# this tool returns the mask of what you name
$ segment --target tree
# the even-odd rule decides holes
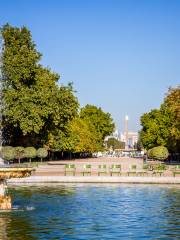
[[[177,151],[178,153],[180,150],[180,86],[175,87],[177,88],[170,88],[164,100],[164,107],[168,109],[170,111],[172,118],[171,126],[170,131],[170,141],[173,142],[173,147],[172,145],[173,150]]]
[[[81,152],[92,153],[98,151],[102,149],[101,145],[99,142],[99,140],[98,135],[94,126],[88,121],[85,120],[87,119],[82,119],[78,117],[77,117],[70,122],[69,127],[69,136],[68,140],[71,145],[71,151],[75,153],[83,153]]]
[[[170,152],[176,152],[180,151],[180,137],[179,139],[180,133],[180,103],[179,105],[180,99],[180,95],[179,97],[180,92],[179,88],[175,89],[170,89],[165,99],[163,105],[162,103],[160,109],[156,109],[152,110],[148,113],[145,113],[141,118],[141,122],[142,128],[140,132],[140,138],[144,147],[147,149],[150,149],[157,146],[163,146],[167,147]]]
[[[68,139],[69,129],[69,123],[77,116],[79,104],[77,98],[75,97],[73,87],[71,83],[67,85],[69,86],[60,86],[59,90],[55,93],[57,94],[55,97],[53,105],[53,115],[52,113],[50,120],[49,118],[49,123],[46,128],[47,133],[47,139],[44,143],[48,149],[52,149],[54,151],[70,151],[72,147],[71,146]]]
[[[9,146],[4,146],[3,148],[2,146],[1,152],[2,158],[5,160],[9,161],[14,159],[15,157],[15,152],[13,147]]]
[[[14,148],[15,150],[15,159],[18,159],[19,165],[21,163],[21,159],[25,157],[24,156],[25,151],[24,147],[19,146]]]
[[[111,146],[113,150],[118,149],[124,149],[125,147],[125,143],[120,141],[113,137],[112,137],[110,138],[106,141],[106,143],[108,148],[111,148]]]
[[[92,105],[86,105],[85,107],[81,109],[80,114],[80,118],[85,119],[91,123],[95,128],[99,137],[99,141],[101,144],[102,145],[106,136],[110,135],[113,131],[115,126],[113,122],[113,120],[110,114],[109,113],[105,113],[102,109]]]
[[[47,157],[48,156],[48,152],[47,149],[43,148],[39,148],[37,151],[37,158],[38,156],[41,160],[42,163],[42,159]]]
[[[24,150],[24,156],[25,158],[29,158],[30,163],[31,161],[31,159],[36,157],[37,156],[37,152],[35,148],[33,147],[26,147]]]
[[[3,116],[3,129],[7,130],[2,132],[6,134],[6,139],[14,145],[20,144],[24,146],[34,145],[35,146],[49,145],[49,135],[56,136],[56,132],[64,131],[69,121],[77,114],[78,104],[77,98],[74,95],[72,84],[65,86],[58,86],[57,81],[59,79],[59,75],[51,71],[50,69],[42,67],[39,63],[42,55],[37,51],[30,32],[26,27],[18,28],[13,27],[7,24],[1,30],[2,35],[4,40],[2,73],[3,77],[3,99],[4,103]]]

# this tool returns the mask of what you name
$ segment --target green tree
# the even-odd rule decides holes
[[[71,144],[72,152],[79,153],[85,152],[88,153],[92,153],[98,151],[102,149],[101,145],[99,142],[99,140],[97,132],[94,126],[88,121],[85,120],[87,119],[82,119],[78,117],[77,117],[70,122],[69,127],[69,137],[68,139]]]
[[[15,152],[13,147],[9,146],[4,146],[3,148],[2,146],[1,152],[2,158],[5,160],[9,161],[14,159],[15,157]]]
[[[43,148],[39,148],[37,151],[37,158],[38,156],[41,160],[42,163],[42,159],[47,157],[48,156],[48,152],[47,149]]]
[[[25,158],[29,158],[30,163],[31,161],[31,159],[36,157],[37,156],[37,152],[35,148],[33,147],[26,147],[24,150],[24,156]]]
[[[41,55],[36,49],[36,47],[32,39],[30,31],[25,27],[19,28],[13,27],[7,24],[1,30],[4,42],[2,73],[3,73],[3,99],[4,103],[3,116],[3,133],[6,133],[6,138],[15,145],[19,144],[25,146],[33,145],[36,146],[49,145],[49,136],[56,136],[57,133],[62,134],[65,130],[68,123],[76,114],[79,105],[77,99],[74,95],[72,84],[65,86],[58,86],[57,81],[59,79],[59,75],[51,71],[50,69],[42,67],[39,63]]]
[[[115,126],[112,118],[110,114],[109,113],[105,113],[102,109],[92,105],[86,105],[85,107],[81,109],[80,114],[80,118],[85,119],[91,123],[95,127],[96,131],[99,136],[99,141],[101,144],[102,145],[106,136],[110,135],[113,131]]]
[[[110,138],[106,141],[106,143],[108,148],[111,148],[111,146],[113,150],[118,149],[124,149],[125,147],[125,143],[120,141],[113,137],[112,137]]]
[[[142,128],[140,132],[140,138],[143,145],[146,149],[150,149],[157,146],[163,146],[167,147],[170,152],[180,151],[180,96],[180,92],[179,88],[175,89],[170,89],[163,103],[160,108],[161,109],[156,109],[152,110],[148,113],[145,113],[141,118],[141,122]]]
[[[19,146],[14,148],[15,150],[15,159],[18,159],[19,165],[21,163],[21,159],[25,157],[24,156],[25,151],[24,147]]]

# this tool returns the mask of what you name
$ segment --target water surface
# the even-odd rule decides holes
[[[24,240],[37,239],[90,240],[123,239],[180,239],[180,186],[153,185],[113,184],[69,184],[65,185],[59,184],[47,184],[34,186],[29,185],[16,187],[12,186],[9,191],[14,200],[13,205],[17,210],[6,212],[0,212],[0,239]]]

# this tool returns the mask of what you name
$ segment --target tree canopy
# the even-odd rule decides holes
[[[102,149],[103,143],[105,136],[111,134],[114,128],[114,124],[110,114],[103,111],[102,109],[92,105],[88,105],[80,110],[79,103],[71,82],[66,86],[59,84],[59,74],[55,73],[49,68],[43,67],[40,63],[42,54],[37,51],[36,46],[32,39],[31,32],[25,27],[14,27],[7,24],[0,29],[3,40],[2,65],[1,67],[2,73],[2,96],[3,102],[2,117],[3,139],[5,139],[5,145],[19,146],[28,147],[32,146],[38,148],[44,147],[49,150],[54,151],[91,152]]]
[[[160,108],[161,109],[156,109],[152,110],[148,113],[146,113],[141,117],[141,121],[142,129],[140,132],[140,138],[144,147],[147,149],[150,149],[157,146],[165,146],[169,149],[168,150],[172,152],[180,150],[180,94],[180,88],[178,87],[169,90]]]
[[[81,109],[80,114],[80,118],[85,119],[85,120],[90,122],[95,128],[97,132],[99,140],[101,143],[101,144],[103,143],[106,136],[110,135],[113,131],[115,126],[112,118],[110,114],[105,112],[100,108],[97,107],[93,105],[87,105]]]

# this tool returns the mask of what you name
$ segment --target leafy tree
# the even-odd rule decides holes
[[[37,151],[37,155],[41,160],[42,163],[42,159],[47,157],[48,156],[48,152],[47,149],[43,148],[39,148]]]
[[[53,104],[53,113],[49,122],[46,129],[48,134],[47,135],[47,139],[44,143],[48,149],[51,149],[55,151],[71,151],[72,148],[70,143],[69,142],[68,138],[69,132],[69,123],[77,116],[79,104],[77,99],[74,95],[74,92],[72,84],[68,84],[68,86],[60,86]]]
[[[110,114],[109,113],[105,113],[102,109],[92,105],[86,105],[85,107],[81,109],[80,114],[80,118],[85,119],[91,123],[95,128],[99,136],[99,140],[101,144],[103,144],[105,137],[109,135],[113,132],[115,126],[113,122],[113,120]]]
[[[24,150],[24,156],[25,158],[29,158],[30,163],[31,161],[31,159],[36,157],[37,156],[37,152],[35,148],[33,147],[26,147]]]
[[[113,150],[118,149],[124,149],[125,147],[125,143],[120,141],[113,137],[112,137],[110,138],[106,141],[106,143],[108,148],[111,148],[111,146]]]
[[[82,119],[78,117],[77,117],[70,122],[69,127],[69,137],[68,139],[71,144],[72,149],[72,152],[79,153],[84,152],[88,153],[92,153],[102,149],[101,145],[99,142],[99,140],[98,135],[94,126],[88,121],[85,120],[87,119]]]
[[[19,146],[14,148],[15,150],[15,159],[18,159],[19,165],[21,163],[21,159],[24,158],[25,151],[24,147]]]
[[[156,109],[152,110],[148,113],[146,113],[141,117],[141,121],[142,129],[140,132],[140,138],[144,147],[147,149],[150,149],[157,146],[164,146],[168,148],[171,152],[179,151],[180,149],[180,137],[179,139],[180,133],[180,111],[178,106],[180,106],[179,101],[180,103],[180,95],[179,97],[180,92],[179,88],[175,89],[170,89],[165,99],[163,104],[161,105],[160,109]]]
[[[32,145],[37,146],[45,144],[49,145],[49,135],[56,136],[56,132],[61,133],[66,127],[69,121],[73,118],[77,111],[79,105],[71,84],[67,86],[57,86],[57,80],[59,79],[59,75],[52,72],[50,69],[42,67],[39,63],[42,55],[37,51],[30,32],[26,27],[18,28],[13,27],[7,24],[1,30],[4,42],[2,74],[3,72],[3,99],[4,103],[3,116],[3,128],[9,131],[3,131],[7,135],[6,137],[15,145],[20,144],[25,146]]]
[[[164,107],[168,109],[170,111],[172,118],[171,126],[170,131],[170,140],[173,144],[172,148],[178,152],[180,151],[180,86],[179,86],[175,88],[170,88],[164,100]]]
[[[14,159],[15,157],[15,152],[13,147],[9,146],[4,146],[3,148],[2,146],[1,153],[2,157],[4,160],[8,160],[9,161]]]

